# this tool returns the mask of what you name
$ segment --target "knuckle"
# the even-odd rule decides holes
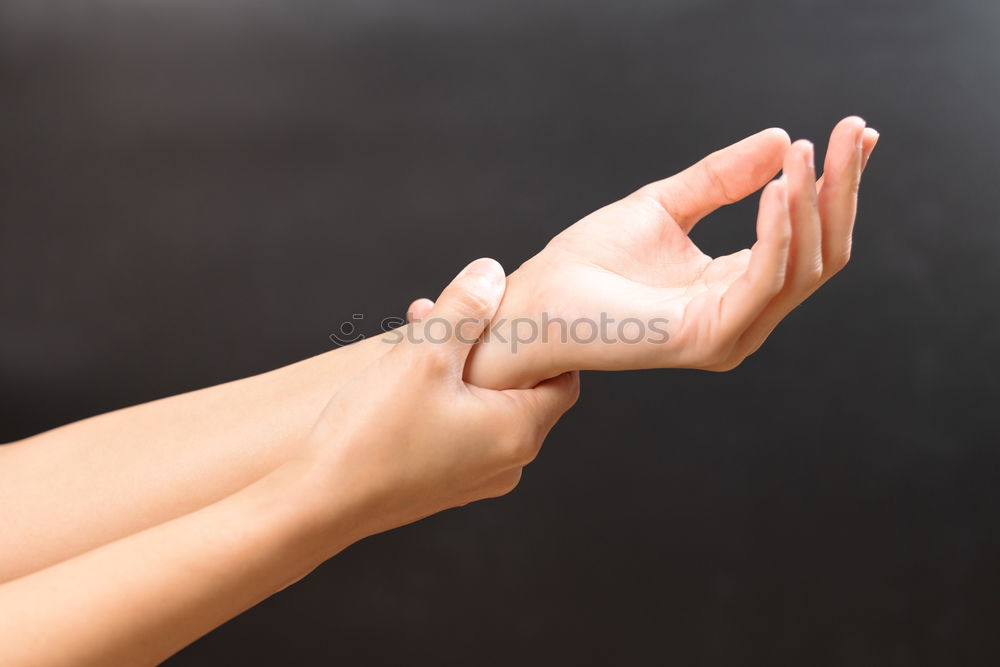
[[[541,447],[542,439],[540,432],[540,427],[536,424],[532,423],[522,427],[507,437],[502,444],[503,457],[506,462],[521,465],[526,465],[535,459]]]
[[[731,370],[735,368],[742,362],[743,358],[735,352],[734,345],[730,344],[718,347],[710,357],[709,364],[705,367],[709,370],[717,372],[723,372]]]
[[[774,275],[765,287],[766,293],[772,298],[773,298],[782,292],[785,286],[786,276],[785,272],[782,270]]]
[[[807,270],[803,274],[803,282],[810,285],[817,283],[821,280],[823,273],[823,268],[821,262],[816,262],[811,264]]]
[[[738,357],[727,359],[725,359],[707,369],[716,372],[727,372],[732,370],[739,366],[742,361],[742,359]]]
[[[661,193],[652,184],[648,184],[631,193],[615,204],[622,206],[628,214],[639,220],[661,220],[663,215],[671,215]]]
[[[851,248],[847,247],[830,262],[832,273],[835,273],[841,270],[849,263],[851,256]]]
[[[409,372],[422,377],[433,377],[438,376],[448,371],[450,367],[450,361],[447,355],[443,354],[438,345],[434,345],[425,341],[415,345],[410,356]]]
[[[462,343],[469,344],[476,342],[482,335],[485,328],[490,324],[488,318],[474,317],[465,317],[457,320],[454,330],[454,335],[457,340]]]
[[[806,291],[810,289],[821,281],[823,277],[823,267],[817,262],[811,262],[808,267],[802,267],[795,271],[792,286],[798,291]]]
[[[712,154],[702,161],[702,170],[705,177],[711,188],[716,192],[720,199],[728,203],[733,203],[738,201],[738,197],[734,196],[728,191],[726,181],[721,174],[717,165],[717,162],[719,158],[717,154]]]
[[[664,210],[663,202],[658,193],[652,185],[645,185],[634,192],[624,200],[630,205],[643,211],[647,210],[659,213]]]
[[[501,474],[492,480],[483,488],[481,493],[483,498],[497,498],[508,494],[514,490],[518,485],[520,481],[522,472],[521,468],[519,467]]]
[[[713,366],[718,366],[723,365],[728,359],[730,355],[730,344],[719,344],[714,347],[709,357]]]

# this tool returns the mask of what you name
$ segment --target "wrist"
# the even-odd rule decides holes
[[[279,526],[283,542],[301,565],[301,577],[323,562],[367,535],[360,520],[361,514],[353,509],[348,497],[337,486],[329,483],[329,477],[315,461],[304,457],[293,457],[253,485],[255,514],[274,525]]]
[[[568,370],[561,362],[559,335],[552,332],[551,314],[540,309],[536,304],[545,302],[544,295],[539,296],[543,286],[534,275],[531,259],[507,277],[507,288],[499,308],[483,341],[476,345],[470,354],[465,371],[465,380],[477,386],[492,389],[528,388]]]

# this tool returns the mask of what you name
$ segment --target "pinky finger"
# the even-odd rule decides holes
[[[861,170],[863,172],[871,155],[874,150],[880,136],[877,130],[866,126],[862,136],[862,155]]]

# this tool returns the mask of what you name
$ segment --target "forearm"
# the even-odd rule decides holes
[[[287,464],[233,495],[193,513],[140,532],[0,586],[0,661],[5,665],[59,665],[156,664],[215,627],[300,578],[360,536],[352,534],[352,518],[342,521],[329,504],[318,506],[307,473]]]
[[[290,459],[333,392],[391,346],[372,338],[268,373],[110,413],[55,429],[0,449],[0,581],[6,581],[211,504],[252,483]]]
[[[462,384],[460,371],[485,318],[495,312],[502,293],[503,275],[496,263],[480,260],[446,287],[434,312],[454,330],[471,322],[480,327],[466,336],[452,336],[436,345],[420,345],[404,338],[332,396],[289,461],[255,483],[207,507],[105,545],[0,586],[0,664],[145,664],[160,661],[217,625],[307,574],[317,565],[356,540],[471,501],[502,495],[514,487],[554,422],[576,401],[579,385],[571,374],[528,391],[492,392]],[[419,335],[427,330],[414,324]]]
[[[67,425],[0,448],[0,582],[25,575],[123,537],[202,508],[245,487],[296,456],[298,446],[333,393],[391,347],[383,338],[371,338],[267,373],[119,410]],[[538,355],[512,354],[505,346],[497,346],[476,365],[484,387],[529,386],[549,376],[547,367],[533,367]],[[517,310],[518,294],[530,289],[521,281],[512,280],[513,298],[505,299],[508,317],[525,316]]]
[[[13,579],[133,533],[204,507],[241,489],[289,460],[333,392],[390,348],[383,338],[372,338],[264,374],[120,410],[78,422],[0,448],[0,578],[0,582]],[[571,368],[557,339],[546,345],[537,339],[514,349],[498,339],[479,345],[470,358],[466,377],[471,383],[488,388],[528,387]],[[509,277],[509,287],[496,320],[538,316],[527,308],[534,278],[523,267]]]

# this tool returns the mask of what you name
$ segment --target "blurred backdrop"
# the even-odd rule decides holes
[[[859,113],[883,136],[863,183],[854,259],[846,270],[785,322],[757,355],[729,374],[679,371],[585,374],[582,400],[555,431],[513,495],[441,515],[355,545],[309,577],[181,652],[169,664],[530,665],[734,664],[883,665],[996,664],[1000,552],[997,348],[1000,232],[997,217],[1000,4],[992,0],[774,0],[464,0],[2,0],[0,21],[0,441],[12,440],[89,415],[270,369],[332,348],[328,335],[355,313],[367,312],[366,331],[419,296],[433,296],[470,258],[493,255],[511,271],[561,229],[588,212],[747,134],[775,124],[822,146],[838,118]],[[712,253],[731,252],[752,242],[756,196],[699,224],[694,236]]]

